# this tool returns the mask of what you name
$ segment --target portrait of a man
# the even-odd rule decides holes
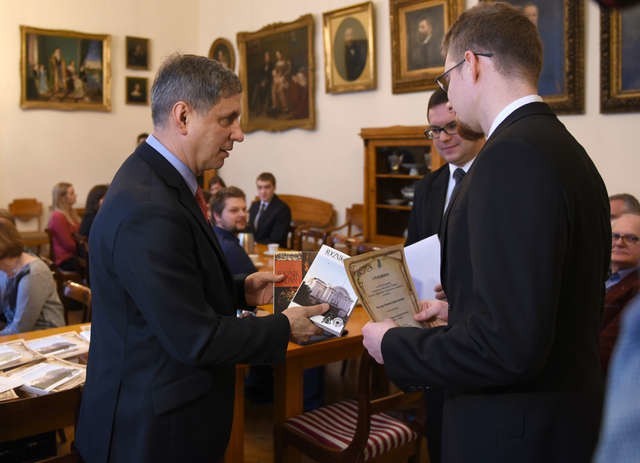
[[[127,60],[126,64],[127,68],[134,69],[149,69],[149,53],[148,49],[149,45],[149,39],[134,37],[126,37]]]
[[[441,47],[444,31],[444,5],[438,5],[432,7],[416,10],[406,12],[407,35],[407,69],[411,71],[442,66],[444,61],[441,54]]]
[[[341,23],[336,32],[334,43],[334,57],[336,68],[340,77],[347,81],[355,81],[361,76],[366,64],[367,58],[368,42],[365,29],[361,22],[357,19],[353,17],[347,17]]]

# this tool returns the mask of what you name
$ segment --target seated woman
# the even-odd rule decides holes
[[[79,229],[80,217],[73,208],[76,201],[76,195],[73,187],[70,183],[60,182],[54,186],[52,196],[52,207],[53,211],[49,220],[48,227],[50,231],[53,250],[54,262],[56,266],[63,270],[81,272],[83,267],[78,257],[77,244],[74,235]]]
[[[106,194],[109,185],[95,185],[89,192],[87,198],[85,208],[85,213],[82,219],[79,229],[79,234],[88,240],[89,233],[93,222],[95,218]]]
[[[60,301],[53,276],[49,268],[43,261],[32,255],[24,252],[24,247],[19,234],[14,225],[5,220],[0,220],[0,271],[7,276],[0,291],[0,316],[4,318],[5,325],[0,331],[0,335],[4,335],[54,327],[65,325],[63,307]]]

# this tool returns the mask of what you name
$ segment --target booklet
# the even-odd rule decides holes
[[[316,305],[322,303],[328,303],[330,307],[328,311],[321,315],[314,316],[310,318],[312,322],[331,335],[338,336],[342,335],[346,323],[357,301],[357,297],[350,283],[343,262],[350,256],[323,244],[288,307]]]
[[[86,367],[82,365],[64,360],[54,357],[49,357],[38,363],[17,368],[11,372],[10,378],[18,378],[23,382],[21,389],[28,393],[39,395],[66,390],[84,384],[86,376]]]
[[[409,327],[420,327],[424,326],[412,317],[420,311],[418,300],[411,276],[405,261],[403,246],[399,244],[346,259],[344,263],[349,278],[364,307],[372,319],[377,322],[391,318],[398,326]]]
[[[274,257],[273,274],[285,274],[285,279],[274,284],[273,309],[274,314],[280,313],[288,307],[310,266],[317,254],[317,251],[277,251]]]
[[[11,341],[0,344],[0,370],[4,370],[18,366],[44,357],[41,354],[29,348],[21,338],[17,340]]]
[[[441,249],[439,239],[437,235],[433,235],[404,248],[405,257],[414,285],[419,300],[435,299],[434,287],[440,283]]]
[[[75,331],[70,331],[55,335],[31,340],[26,343],[33,350],[45,356],[50,356],[55,355],[60,358],[67,358],[76,356],[87,353],[89,349],[89,343]]]

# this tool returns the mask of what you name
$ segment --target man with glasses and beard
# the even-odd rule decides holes
[[[542,46],[536,27],[517,9],[505,3],[481,3],[462,13],[444,38],[445,72],[436,81],[447,94],[460,123],[487,136],[487,141],[447,208],[440,233],[442,248],[442,285],[449,301],[424,301],[417,320],[439,319],[448,325],[430,329],[398,327],[390,320],[363,326],[364,345],[377,361],[384,364],[391,380],[405,390],[445,389],[443,421],[443,462],[589,462],[596,443],[604,388],[598,359],[598,334],[610,254],[611,234],[607,190],[591,159],[536,92],[542,61]]]

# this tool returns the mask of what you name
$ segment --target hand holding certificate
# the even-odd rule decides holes
[[[387,319],[393,320],[396,325],[406,327],[422,327],[423,325],[414,319],[414,315],[420,312],[420,308],[411,276],[406,263],[402,245],[397,245],[349,258],[344,261],[345,267],[352,285],[359,297],[361,302],[373,320],[377,322]]]

